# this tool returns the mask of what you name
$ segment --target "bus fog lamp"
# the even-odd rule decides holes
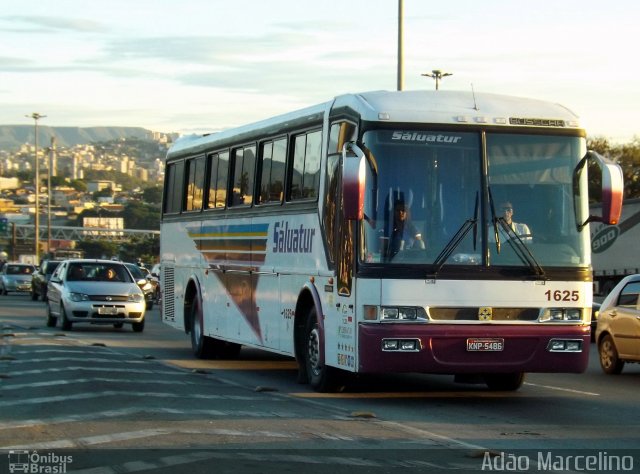
[[[401,341],[401,350],[406,351],[415,351],[416,349],[416,341],[414,340],[405,340]]]
[[[583,341],[579,339],[553,339],[548,342],[547,349],[550,352],[582,352],[583,345]]]
[[[382,342],[382,347],[383,351],[397,351],[399,347],[399,341],[394,339],[384,339]]]

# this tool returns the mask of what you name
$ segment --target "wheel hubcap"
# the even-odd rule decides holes
[[[602,365],[607,368],[611,367],[613,358],[613,352],[611,344],[609,341],[604,341],[602,345],[601,352],[601,357]]]

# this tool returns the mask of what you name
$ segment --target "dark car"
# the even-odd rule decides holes
[[[43,260],[39,269],[33,273],[31,283],[31,296],[33,300],[41,299],[42,301],[46,301],[47,287],[51,275],[60,264],[61,260]]]
[[[148,271],[146,268],[140,267],[136,264],[132,263],[123,263],[130,272],[138,285],[144,294],[146,305],[146,309],[150,310],[153,308],[154,298],[154,287],[147,277]]]

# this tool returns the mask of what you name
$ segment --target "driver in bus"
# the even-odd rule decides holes
[[[408,249],[425,249],[425,244],[422,235],[411,219],[409,209],[403,201],[397,201],[394,205],[393,225],[389,245],[389,253],[390,257],[395,256],[400,251]]]
[[[501,219],[507,226],[511,228],[516,235],[525,243],[531,243],[532,239],[532,235],[530,229],[527,224],[513,221],[514,209],[512,204],[508,201],[501,204],[500,209],[502,215]],[[503,241],[509,240],[512,236],[512,234],[507,235],[507,232],[503,226],[498,226],[500,239]]]

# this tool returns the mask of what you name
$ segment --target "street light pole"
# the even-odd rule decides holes
[[[55,136],[51,136],[51,144],[48,167],[48,171],[47,178],[48,176],[47,185],[48,198],[47,203],[47,230],[48,228],[47,237],[47,252],[50,258],[52,256],[51,251],[51,201],[52,197],[51,178],[53,170],[53,164],[55,160],[55,155],[56,151],[55,146]]]
[[[435,79],[435,89],[439,91],[439,81],[444,77],[454,75],[451,73],[444,73],[440,70],[432,70],[432,74],[426,73],[425,73],[421,75],[424,76],[430,77]]]
[[[38,147],[38,120],[46,117],[46,115],[42,115],[35,112],[30,115],[25,116],[34,119],[35,126],[34,131],[35,135],[34,139],[35,153],[35,254],[36,260],[35,265],[39,264],[39,217],[39,190],[40,186],[39,179],[39,170]]]

